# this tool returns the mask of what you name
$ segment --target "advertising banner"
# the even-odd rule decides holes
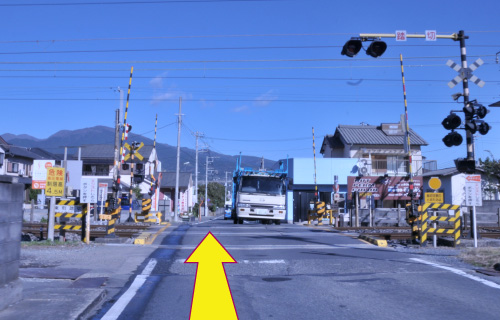
[[[411,200],[408,195],[409,187],[409,179],[404,176],[394,176],[390,177],[378,176],[365,176],[361,177],[353,176],[348,176],[348,199],[352,201],[352,192],[359,192],[359,198],[365,198],[368,196],[373,196],[375,200]],[[414,199],[419,199],[421,196],[421,192],[423,183],[423,179],[420,175],[416,177],[413,177],[414,185]]]
[[[32,189],[45,189],[46,187],[47,169],[53,167],[55,164],[55,160],[34,160],[33,163]]]

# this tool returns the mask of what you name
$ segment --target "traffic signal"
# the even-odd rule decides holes
[[[387,48],[387,44],[385,42],[381,41],[373,41],[370,45],[366,51],[366,54],[376,58],[380,56],[385,52]]]
[[[122,170],[128,170],[129,168],[129,164],[125,163],[123,163],[122,166]]]
[[[461,158],[455,160],[455,164],[458,171],[462,173],[475,173],[475,161]]]
[[[362,43],[361,39],[353,38],[350,39],[352,40],[347,41],[343,47],[341,54],[349,57],[353,57],[357,55],[361,49],[362,47]]]
[[[450,114],[450,115],[445,118],[442,122],[443,127],[448,130],[452,130],[455,129],[461,125],[461,119],[457,114],[453,113]]]
[[[113,181],[112,188],[113,191],[116,192],[120,191],[122,187],[121,186],[120,181],[120,177],[119,175],[116,181]]]
[[[448,147],[454,146],[458,146],[463,142],[463,138],[462,137],[458,132],[452,131],[443,138],[443,140],[444,144]]]
[[[136,166],[136,171],[141,172],[142,172],[144,168],[144,164],[142,163],[137,163]]]
[[[484,135],[488,133],[490,129],[491,128],[489,124],[485,122],[482,122],[479,126],[478,130],[481,135]]]

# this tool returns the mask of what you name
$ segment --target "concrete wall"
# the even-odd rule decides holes
[[[19,272],[20,249],[23,209],[22,209],[24,190],[24,185],[20,184],[16,184],[0,183],[0,310],[4,309],[9,305],[21,299],[22,293],[22,286],[18,278]]]

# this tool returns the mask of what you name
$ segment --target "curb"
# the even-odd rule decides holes
[[[107,292],[104,288],[99,295],[97,295],[86,307],[78,316],[76,319],[87,319],[90,314],[94,311],[95,307],[99,305],[100,303],[104,301],[107,296]]]
[[[134,240],[134,244],[141,245],[152,244],[158,235],[161,233],[171,225],[172,224],[168,223],[166,225],[159,229],[156,233],[148,232],[143,232]]]
[[[360,234],[358,238],[366,241],[370,242],[370,243],[380,247],[387,247],[387,241],[382,239],[371,236],[361,235]]]

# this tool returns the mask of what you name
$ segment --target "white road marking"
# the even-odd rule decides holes
[[[250,264],[284,264],[286,263],[285,260],[240,260],[242,261],[237,261],[237,263]],[[177,259],[176,258],[175,263],[184,263],[186,259]]]
[[[225,246],[225,250],[280,250],[315,249],[317,250],[322,249],[331,250],[342,249],[357,248],[379,250],[391,250],[386,248],[376,247],[370,244],[339,244],[335,245],[231,245]],[[198,246],[190,245],[159,245],[158,248],[166,249],[179,250],[193,250]]]
[[[450,267],[431,262],[422,259],[416,258],[410,258],[411,260],[429,265],[449,271],[456,274],[470,279],[476,281],[493,288],[500,289],[500,285],[494,282],[489,281],[473,275],[471,275],[463,271]]]
[[[108,311],[101,320],[114,320],[118,318],[137,292],[145,282],[153,270],[157,263],[157,259],[151,259],[140,275],[137,275],[133,282],[126,292],[122,295]]]

